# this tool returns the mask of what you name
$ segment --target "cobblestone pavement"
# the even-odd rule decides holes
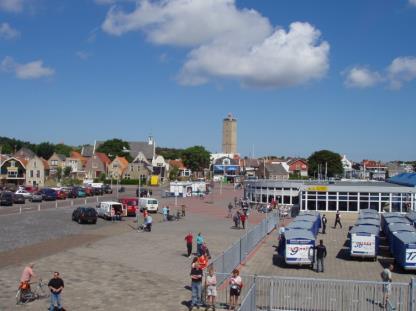
[[[325,273],[317,273],[306,267],[300,267],[286,266],[282,264],[282,260],[277,254],[277,232],[271,234],[253,256],[249,262],[243,267],[243,274],[253,274],[269,276],[281,276],[298,277],[321,278],[356,280],[366,280],[381,281],[380,273],[389,263],[393,263],[393,259],[389,253],[385,243],[381,247],[381,253],[377,262],[368,260],[348,259],[348,248],[346,242],[348,229],[355,223],[358,214],[343,214],[342,217],[343,228],[333,229],[335,215],[330,213],[326,213],[328,219],[327,234],[318,234],[317,241],[322,239],[327,248],[328,255],[325,260]],[[393,274],[393,282],[409,282],[411,277],[415,277],[415,273],[403,271],[397,267]]]
[[[185,243],[183,239],[187,232],[202,232],[214,257],[236,240],[245,231],[231,229],[231,219],[225,218],[227,202],[242,194],[225,186],[223,195],[215,194],[213,204],[206,199],[190,198],[186,200],[187,208],[187,217],[179,221],[162,223],[157,220],[151,233],[138,232],[134,229],[136,225],[132,219],[113,224],[107,223],[101,227],[92,228],[79,233],[64,236],[0,253],[0,273],[2,281],[0,285],[0,310],[45,310],[48,304],[45,300],[36,301],[24,306],[16,306],[14,296],[21,271],[26,262],[35,261],[35,269],[42,278],[49,279],[54,270],[60,271],[66,285],[63,295],[63,302],[67,310],[186,310],[185,304],[190,298],[190,291],[186,288],[189,284],[190,259],[185,257]],[[254,214],[250,219],[251,224],[257,223],[264,216]],[[173,205],[171,199],[161,202]]]

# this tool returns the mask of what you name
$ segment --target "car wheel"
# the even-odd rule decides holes
[[[97,222],[97,220],[95,220],[91,223],[94,224],[98,223]]]
[[[82,224],[82,222],[81,218],[78,218],[78,224]]]

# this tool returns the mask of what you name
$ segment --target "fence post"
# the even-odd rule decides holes
[[[415,310],[416,308],[416,278],[412,278],[410,282],[410,293],[409,310]]]
[[[74,204],[73,200],[72,199],[71,202],[71,208]]]
[[[58,201],[55,201],[55,208],[58,208]]]
[[[273,294],[274,288],[273,290],[274,284],[273,279],[270,279],[270,285],[269,289],[270,287],[269,294],[269,305],[267,310],[271,311],[272,310],[273,300]]]

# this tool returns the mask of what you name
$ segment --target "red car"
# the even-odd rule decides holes
[[[31,186],[27,186],[26,185],[25,190],[31,193],[35,193],[36,192],[39,190],[37,187]]]
[[[94,194],[94,189],[91,187],[84,187],[84,190],[86,194],[86,196],[93,196]]]
[[[134,198],[123,198],[119,199],[119,202],[123,204],[124,209],[127,209],[127,216],[135,216],[138,208],[138,199],[133,197]]]
[[[61,190],[57,190],[56,193],[58,201],[59,200],[63,200],[67,198],[67,193],[65,191]]]

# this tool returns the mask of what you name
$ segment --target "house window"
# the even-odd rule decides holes
[[[56,160],[52,160],[51,163],[53,166],[57,166],[58,165],[58,161]]]
[[[40,178],[40,170],[37,170],[37,172],[36,177],[39,178]]]
[[[33,170],[31,170],[30,173],[30,177],[33,178],[34,174],[33,175]]]
[[[15,161],[10,161],[10,167],[15,167]]]

